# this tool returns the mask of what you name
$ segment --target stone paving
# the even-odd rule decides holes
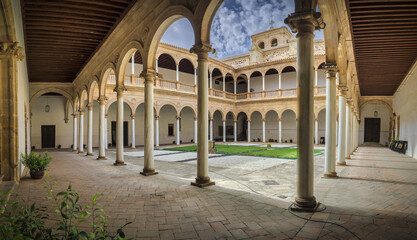
[[[315,197],[327,207],[325,211],[314,213],[294,213],[308,220],[294,216],[287,209],[294,195],[295,175],[295,161],[286,159],[246,158],[239,156],[224,156],[209,159],[210,175],[217,185],[202,189],[191,186],[190,182],[195,178],[196,168],[195,161],[182,162],[157,160],[161,157],[179,160],[182,153],[156,156],[155,167],[160,174],[146,177],[138,174],[143,167],[143,159],[139,151],[129,151],[125,153],[126,166],[120,167],[113,166],[115,152],[108,150],[108,161],[98,161],[93,157],[88,157],[69,152],[54,152],[54,158],[48,172],[52,180],[58,181],[59,189],[63,189],[70,183],[80,193],[82,202],[88,202],[97,193],[104,194],[99,200],[111,217],[109,222],[112,232],[127,221],[133,221],[126,228],[127,237],[137,239],[357,239],[352,232],[362,239],[417,239],[417,160],[393,152],[386,148],[360,147],[346,166],[337,168],[339,178],[333,179],[321,178],[323,167],[323,154],[315,157]],[[24,177],[14,190],[27,200],[49,204],[45,199],[45,190],[41,188],[44,182]],[[159,149],[154,155],[168,153]],[[324,222],[339,223],[345,228]],[[267,161],[275,161],[275,165]],[[284,195],[282,200],[278,195]]]

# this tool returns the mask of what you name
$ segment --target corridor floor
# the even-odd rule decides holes
[[[323,155],[315,156],[315,197],[327,207],[322,213],[294,213],[309,220],[305,220],[291,214],[287,209],[294,194],[295,178],[295,161],[276,159],[277,164],[264,164],[248,159],[251,164],[242,164],[246,160],[240,156],[229,156],[223,160],[225,165],[215,164],[218,158],[209,159],[211,177],[217,185],[202,189],[189,185],[197,173],[194,161],[183,162],[155,160],[155,165],[160,174],[146,177],[138,174],[143,167],[143,158],[128,151],[125,156],[127,165],[122,167],[113,166],[114,154],[110,149],[107,161],[98,161],[93,157],[88,157],[70,152],[53,152],[54,159],[47,172],[51,178],[59,183],[58,189],[63,189],[70,183],[80,194],[83,202],[88,203],[97,192],[103,194],[99,201],[111,217],[109,221],[112,230],[122,225],[127,221],[133,221],[126,228],[127,236],[136,239],[144,238],[151,239],[357,239],[356,236],[362,239],[417,239],[417,160],[393,152],[386,148],[376,147],[359,147],[346,166],[337,168],[339,179],[322,179]],[[15,189],[24,199],[48,204],[43,182],[25,177]],[[249,183],[255,178],[242,176],[237,180],[232,177],[247,173],[254,174],[262,184]],[[285,198],[272,193],[281,191],[273,181],[286,186]],[[163,156],[176,159],[176,154]],[[324,222],[338,223],[340,226]],[[262,163],[263,158],[257,160]]]

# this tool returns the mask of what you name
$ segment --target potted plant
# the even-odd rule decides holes
[[[271,150],[271,144],[269,142],[267,145],[267,150]]]
[[[22,164],[30,169],[30,174],[32,179],[40,179],[44,176],[44,172],[49,164],[52,158],[51,156],[48,156],[47,152],[43,153],[36,154],[35,152],[31,152],[30,154],[21,154],[22,160]]]

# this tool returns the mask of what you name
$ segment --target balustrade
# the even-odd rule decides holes
[[[211,96],[235,100],[257,99],[274,98],[287,97],[292,96],[296,96],[297,92],[297,88],[285,89],[271,90],[254,92],[250,92],[240,93],[236,94],[215,89],[209,88],[209,95]],[[160,78],[157,78],[154,83],[155,87],[169,90],[189,92],[192,93],[196,93],[196,85],[192,84],[183,83],[178,81],[174,81]],[[144,86],[144,79],[138,75],[125,74],[124,79],[125,85],[134,86]],[[326,86],[314,86],[314,94],[319,95],[326,94]],[[108,78],[108,84],[116,84],[116,77],[114,74],[110,74]]]

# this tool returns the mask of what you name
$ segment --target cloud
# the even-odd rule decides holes
[[[251,35],[268,30],[270,25],[272,17],[274,27],[286,26],[283,21],[288,15],[294,11],[294,0],[225,0],[217,12],[212,25],[210,39],[211,43],[218,53],[219,58],[223,58],[248,52],[251,46]],[[183,48],[190,49],[194,43],[194,35],[192,27],[187,19],[181,19],[172,24],[165,33],[161,41],[167,43]],[[323,32],[316,32],[316,38],[323,39]]]

